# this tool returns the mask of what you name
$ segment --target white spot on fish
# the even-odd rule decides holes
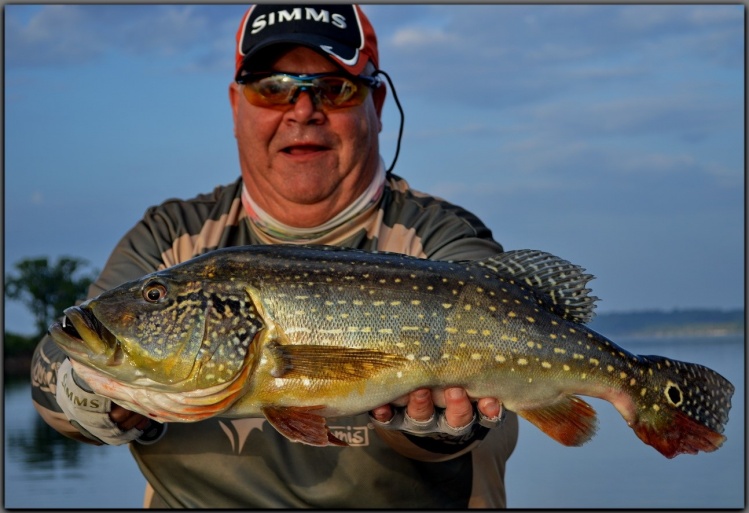
[[[323,329],[320,329],[319,332],[323,334],[342,334],[344,330],[340,329],[331,329],[327,330]]]
[[[288,334],[295,333],[311,333],[310,329],[306,327],[290,327],[286,329],[285,328],[284,332]]]

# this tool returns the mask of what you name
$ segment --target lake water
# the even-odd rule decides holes
[[[745,508],[745,407],[744,336],[709,338],[629,339],[616,342],[637,354],[657,354],[680,360],[697,362],[717,370],[736,386],[730,418],[725,433],[728,439],[721,449],[710,454],[684,455],[668,460],[639,440],[609,403],[592,399],[588,400],[600,414],[598,434],[582,448],[562,447],[522,419],[519,443],[507,466],[508,507],[513,508],[677,508]],[[9,383],[5,390],[5,430],[4,507],[9,508],[108,508],[129,509],[141,507],[145,482],[126,447],[98,447],[67,440],[47,427],[37,415],[31,403],[29,385]]]

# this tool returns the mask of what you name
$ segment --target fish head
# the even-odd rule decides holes
[[[209,269],[179,267],[156,272],[108,291],[79,305],[65,309],[63,321],[50,327],[50,333],[54,341],[76,362],[120,381],[151,388],[180,392],[207,388],[232,381],[249,361],[250,346],[262,323],[251,299],[238,281],[217,278]]]

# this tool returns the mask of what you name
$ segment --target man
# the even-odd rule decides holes
[[[458,260],[481,258],[503,251],[476,217],[459,207],[410,189],[405,181],[384,169],[377,142],[386,89],[379,78],[376,34],[359,6],[285,6],[259,5],[247,10],[237,33],[236,76],[229,90],[242,179],[189,200],[171,200],[148,210],[142,220],[121,239],[89,293],[91,297],[117,285],[220,247],[275,243],[324,244],[403,253],[424,258]],[[331,432],[350,443],[349,447],[312,447],[288,441],[261,419],[210,419],[196,423],[158,424],[92,393],[76,375],[60,350],[45,336],[35,352],[32,374],[34,404],[44,419],[63,434],[86,442],[116,444],[127,443],[149,483],[145,501],[148,507],[267,507],[372,508],[505,507],[504,468],[517,439],[517,417],[504,411],[496,398],[479,398],[475,408],[463,389],[417,390],[394,402],[358,416],[330,419]]]

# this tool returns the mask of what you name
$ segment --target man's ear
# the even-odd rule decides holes
[[[239,89],[239,85],[235,82],[231,82],[229,85],[229,98],[232,111],[233,120],[234,126],[234,135],[236,139],[236,134],[238,115],[238,103],[240,100],[241,95]]]
[[[384,85],[373,90],[373,98],[374,104],[378,118],[381,120],[381,116],[387,92],[387,89]]]

